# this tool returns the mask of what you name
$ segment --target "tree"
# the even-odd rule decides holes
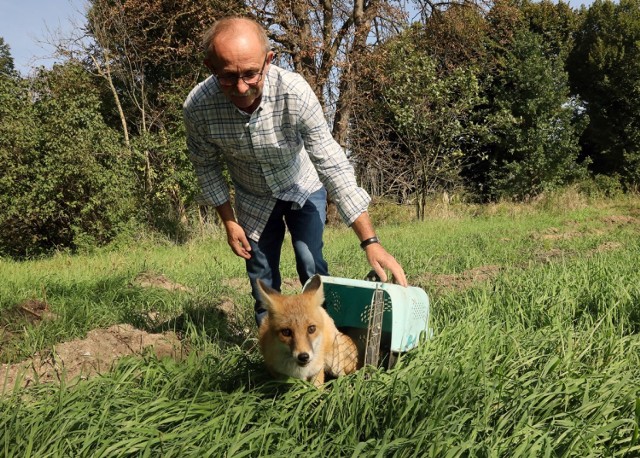
[[[565,61],[574,43],[574,35],[580,23],[580,16],[569,4],[561,0],[557,3],[547,0],[538,1],[525,0],[520,8],[523,15],[523,20],[527,25],[527,29],[532,32],[541,37],[546,56],[558,56]]]
[[[100,115],[99,93],[88,74],[77,63],[53,67],[51,71],[41,70],[32,83],[32,87],[2,84],[0,93],[3,100],[0,124],[0,168],[4,171],[0,180],[0,254],[22,257],[44,253],[57,248],[68,248],[107,243],[127,226],[135,214],[134,201],[132,197],[133,177],[127,156],[118,146],[119,142],[116,133],[105,125]]]
[[[475,133],[476,125],[473,118],[473,109],[480,103],[478,80],[468,68],[450,68],[444,71],[439,63],[421,47],[424,42],[424,31],[416,27],[380,47],[370,59],[377,63],[370,68],[371,74],[361,82],[360,103],[355,111],[353,149],[354,160],[383,179],[383,183],[378,187],[406,199],[410,196],[415,200],[418,219],[424,218],[427,196],[437,191],[452,191],[461,186],[460,169],[470,159],[471,149],[464,149],[468,137]]]
[[[14,61],[10,51],[9,45],[5,42],[3,37],[0,37],[0,74],[9,75],[14,75],[15,73]]]
[[[492,198],[503,197],[527,198],[565,184],[578,177],[583,176],[584,168],[577,163],[579,152],[578,138],[584,127],[578,108],[569,96],[568,77],[563,68],[563,61],[558,57],[547,57],[541,36],[524,29],[516,32],[511,48],[504,57],[504,63],[488,91],[489,104],[485,111],[485,117],[490,127],[484,141],[485,156],[488,167],[475,169],[483,170],[479,175],[486,174],[484,178],[476,176],[476,180],[485,196]]]
[[[196,191],[195,180],[186,153],[182,120],[182,104],[191,88],[204,77],[203,52],[200,41],[204,31],[219,17],[241,11],[243,6],[239,0],[223,0],[206,2],[153,0],[90,0],[85,33],[90,40],[75,40],[62,43],[60,52],[85,62],[86,67],[106,81],[113,110],[118,113],[118,123],[126,145],[137,164],[140,206],[147,211],[147,219],[150,225],[173,234],[186,219],[186,205],[195,198]]]
[[[621,0],[618,4],[608,0],[596,0],[584,13],[584,20],[577,33],[575,46],[568,59],[568,68],[572,90],[582,98],[590,121],[581,139],[584,155],[592,159],[592,170],[596,173],[620,177],[629,186],[637,186],[640,182],[640,89],[640,6],[640,0]]]

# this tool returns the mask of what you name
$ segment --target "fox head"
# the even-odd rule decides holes
[[[315,275],[304,292],[296,295],[282,295],[258,280],[258,287],[264,306],[268,313],[261,326],[260,333],[264,334],[269,333],[273,344],[279,348],[279,353],[301,367],[310,365],[321,349],[325,315],[322,308],[324,296],[320,275]]]

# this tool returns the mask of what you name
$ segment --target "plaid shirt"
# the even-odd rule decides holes
[[[184,111],[188,150],[206,202],[218,207],[230,199],[229,189],[222,173],[225,163],[235,189],[236,217],[250,239],[258,240],[278,199],[293,202],[293,208],[301,208],[310,194],[325,186],[330,197],[336,204],[343,220],[349,225],[368,208],[370,197],[363,189],[357,186],[354,171],[344,152],[331,135],[320,104],[308,83],[299,75],[271,65],[265,79],[261,104],[251,116],[236,108],[222,93],[215,77],[211,76],[194,88],[184,103]]]

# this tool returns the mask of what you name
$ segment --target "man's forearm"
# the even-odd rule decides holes
[[[229,200],[223,204],[219,206],[215,207],[216,211],[226,228],[229,223],[236,223],[235,213],[231,204]]]
[[[375,232],[374,228],[367,211],[358,216],[351,226],[360,241],[366,240],[375,236]]]

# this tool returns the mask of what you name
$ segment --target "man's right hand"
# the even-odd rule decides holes
[[[251,247],[244,231],[238,223],[234,222],[226,222],[225,227],[227,234],[227,240],[232,250],[236,255],[245,259],[251,259]]]
[[[244,229],[236,222],[234,213],[231,204],[227,201],[226,203],[220,206],[216,207],[217,212],[221,219],[225,228],[227,235],[227,240],[233,252],[238,256],[248,260],[251,258],[251,247],[245,233]]]

